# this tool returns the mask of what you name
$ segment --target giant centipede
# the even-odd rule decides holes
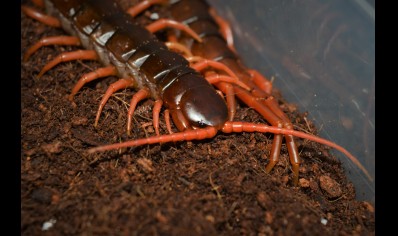
[[[39,77],[61,62],[80,59],[93,60],[99,60],[105,67],[82,76],[73,89],[69,97],[71,101],[74,95],[88,82],[101,77],[116,75],[122,78],[109,87],[98,108],[95,126],[107,100],[115,91],[123,88],[132,87],[138,90],[131,100],[128,116],[127,130],[130,131],[131,119],[138,102],[150,97],[155,101],[153,112],[153,124],[157,135],[152,137],[96,147],[89,149],[89,153],[147,144],[205,139],[214,137],[219,130],[225,133],[236,132],[252,132],[273,133],[277,137],[284,136],[289,145],[294,147],[289,149],[295,184],[298,180],[299,160],[293,152],[297,152],[292,137],[294,136],[318,142],[334,148],[342,152],[356,164],[370,178],[366,169],[344,148],[328,140],[292,129],[288,120],[278,109],[262,114],[264,117],[277,116],[269,119],[272,126],[237,121],[233,121],[234,107],[228,99],[232,95],[229,91],[232,87],[234,93],[239,92],[245,94],[256,103],[256,98],[268,96],[269,88],[265,88],[258,84],[266,82],[261,76],[256,77],[259,83],[242,78],[239,70],[233,71],[223,64],[215,60],[204,59],[192,64],[181,55],[168,49],[166,44],[156,38],[152,33],[158,29],[176,23],[171,21],[156,23],[143,27],[135,22],[118,4],[109,0],[96,1],[92,0],[45,0],[44,2],[36,1],[38,5],[45,5],[48,16],[37,10],[23,5],[22,10],[25,14],[46,24],[57,27],[62,27],[70,36],[59,36],[43,38],[28,50],[23,59],[28,60],[31,55],[42,46],[59,44],[66,45],[81,45],[86,49],[63,53],[47,64],[38,75]],[[159,114],[162,107],[165,107],[165,120],[170,134],[159,135]],[[220,74],[203,75],[199,71],[207,67],[215,68]],[[189,28],[182,26],[175,26],[186,31],[199,42],[203,40]],[[171,127],[168,116],[170,115],[179,132],[171,134]],[[222,91],[227,97],[226,102],[213,85]],[[273,107],[271,101],[270,105],[259,103],[262,107]],[[268,169],[271,170],[277,159],[272,158],[273,162]],[[273,153],[279,154],[279,148],[273,148]],[[252,78],[249,72],[249,76],[245,78]]]

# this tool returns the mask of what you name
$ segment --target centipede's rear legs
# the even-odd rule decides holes
[[[246,69],[245,71],[249,76],[243,76],[242,81],[252,88],[250,92],[245,91],[237,86],[234,86],[234,94],[249,106],[254,108],[258,112],[272,125],[281,128],[285,128],[293,130],[293,127],[288,117],[281,109],[271,94],[272,92],[272,82],[267,79],[257,71],[252,69]],[[286,144],[289,154],[290,162],[292,166],[293,178],[293,183],[297,186],[300,161],[298,150],[292,135],[284,135]],[[221,34],[225,40],[229,49],[235,53],[235,49],[233,45],[233,41],[232,32],[227,22],[217,14],[213,8],[209,8],[209,13],[218,25]],[[270,172],[278,161],[280,154],[283,136],[280,134],[275,134],[270,154],[270,160],[266,168],[266,172]],[[217,85],[225,88],[221,88],[227,96],[231,93],[230,89],[224,84]]]
[[[270,103],[269,105],[265,105],[262,100],[255,96],[250,92],[237,86],[226,83],[219,83],[215,86],[221,90],[224,94],[235,97],[236,96],[241,100],[248,106],[251,107],[259,113],[266,120],[274,127],[292,129],[291,125],[288,121],[286,117],[282,118],[276,114],[273,110],[279,109],[278,104],[274,103]],[[285,137],[286,144],[289,154],[290,162],[292,166],[293,178],[293,182],[296,186],[298,179],[300,160],[298,152],[297,147],[292,136],[279,134],[274,134],[274,138],[270,152],[270,160],[265,169],[268,174],[273,168],[279,160],[283,138]]]
[[[244,103],[253,108],[258,112],[272,125],[280,128],[284,128],[293,130],[293,126],[288,117],[281,109],[279,105],[271,94],[272,84],[257,72],[253,70],[249,70],[250,78],[251,80],[246,83],[252,84],[250,93],[234,85],[234,90],[236,94]],[[293,137],[294,136],[284,134],[286,146],[288,151],[294,179],[293,182],[297,186],[298,179],[300,160],[298,149]],[[270,154],[270,160],[266,168],[266,172],[270,172],[279,160],[282,141],[282,135],[274,135],[274,138]]]

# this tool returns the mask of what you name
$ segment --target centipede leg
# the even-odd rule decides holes
[[[284,125],[281,127],[288,129],[294,129],[289,119],[286,114],[282,111],[274,97],[270,95],[272,88],[272,83],[266,79],[261,74],[254,70],[247,71],[252,75],[252,79],[257,87],[253,87],[251,91],[251,96],[257,98],[259,103],[261,103],[270,110],[278,117],[279,117],[278,122],[280,122]],[[298,182],[299,165],[300,161],[298,150],[297,146],[294,140],[293,136],[285,135],[285,139],[287,148],[289,153],[290,162],[292,166],[293,176],[293,182],[296,186]],[[271,155],[270,162],[266,168],[266,171],[270,172],[277,161],[279,157]],[[237,96],[245,97],[245,93],[238,93],[237,91]],[[256,110],[260,113],[265,108],[258,107]],[[238,89],[235,85],[235,90],[242,90]],[[270,121],[271,125],[273,123]]]
[[[226,75],[216,74],[212,74],[210,75],[206,75],[205,77],[207,81],[211,84],[214,84],[220,82],[226,82],[231,84],[235,84],[247,90],[250,90],[250,88],[245,84],[239,80],[230,76]]]
[[[130,135],[131,129],[132,117],[136,107],[138,103],[139,102],[144,99],[150,96],[150,92],[148,88],[142,88],[144,89],[140,89],[137,93],[136,92],[133,96],[131,100],[130,107],[128,111],[127,128],[127,134]]]
[[[209,11],[209,13],[214,19],[218,25],[220,29],[220,32],[226,41],[229,48],[229,49],[235,53],[236,53],[236,51],[234,47],[233,38],[233,34],[230,26],[227,22],[226,20],[225,20],[217,14],[214,8],[210,8]]]
[[[49,26],[58,28],[61,27],[61,23],[57,18],[47,15],[44,14],[38,10],[30,7],[28,6],[22,5],[21,8],[22,12],[33,19],[34,19],[44,24]]]
[[[250,95],[241,89],[235,86],[235,91],[237,92],[237,96],[246,101],[252,100],[252,101],[256,100],[256,104],[263,104],[261,105],[255,105],[257,111],[261,114],[265,107],[277,116],[278,126],[279,127],[279,123],[281,123],[283,128],[289,129],[293,129],[293,127],[288,116],[282,111],[274,97],[270,95],[272,91],[272,83],[269,81],[258,72],[254,70],[248,70],[248,72],[251,76],[251,80],[254,84],[251,91],[250,90]],[[298,182],[298,171],[300,160],[298,151],[297,146],[294,140],[293,136],[285,135],[285,139],[287,148],[289,153],[290,163],[292,164],[293,178],[294,176],[293,183],[296,185]],[[271,154],[271,161],[266,168],[266,171],[271,171],[273,167],[279,158]],[[272,124],[275,125],[274,121],[266,119]]]
[[[270,172],[274,167],[279,160],[280,153],[283,136],[281,135],[274,135],[269,159],[269,163],[267,165],[265,169],[266,173],[270,173]],[[279,125],[278,128],[282,128],[282,125]]]
[[[292,166],[293,178],[293,183],[296,187],[298,183],[299,171],[300,160],[299,153],[297,147],[297,146],[294,140],[293,135],[284,135],[286,144],[289,154],[290,162]],[[284,124],[284,126],[283,127],[290,130],[293,130],[293,128],[291,124],[289,122],[288,124]]]
[[[171,127],[170,117],[170,113],[169,109],[166,109],[164,113],[165,121],[167,129],[170,135],[171,134],[173,133]]]
[[[285,115],[281,117],[276,114],[272,111],[270,107],[265,104],[255,96],[249,92],[237,86],[234,86],[235,94],[243,101],[249,106],[254,108],[258,112],[272,125],[276,127],[281,127],[288,129],[292,129],[290,122],[287,122],[287,118]],[[290,161],[292,165],[293,169],[293,182],[295,186],[298,182],[298,171],[300,160],[297,148],[293,136],[289,135],[284,135],[287,147],[289,154]],[[273,144],[273,148],[271,151],[271,158],[274,162],[270,162],[266,168],[266,171],[270,172],[277,161],[279,157],[279,148],[276,148],[276,144]],[[275,137],[273,142],[277,142],[278,147],[280,141],[280,145],[282,140],[279,141],[279,138]],[[272,106],[274,110],[279,110],[280,108],[276,106]],[[278,157],[273,156],[278,154]]]
[[[94,80],[102,77],[113,76],[117,75],[117,71],[116,67],[112,66],[110,66],[106,67],[100,68],[94,71],[83,75],[75,85],[71,92],[71,93],[68,98],[71,101],[73,101],[73,99],[77,92],[87,83]]]
[[[23,60],[23,61],[27,61],[31,55],[39,49],[44,46],[57,45],[67,45],[71,46],[71,45],[75,46],[79,46],[80,45],[80,41],[78,37],[70,36],[55,36],[51,37],[46,37],[41,39],[31,47],[30,47],[24,55]]]
[[[268,96],[268,97],[264,94],[260,93],[258,89],[252,89],[251,93],[253,97],[258,99],[258,103],[262,104],[272,112],[278,117],[277,127],[280,127],[279,123],[282,123],[282,127],[284,128],[293,130],[293,127],[288,117],[280,108],[273,96]],[[299,166],[300,160],[298,150],[295,142],[293,136],[289,135],[285,135],[285,141],[289,154],[290,162],[292,166],[293,178],[293,182],[296,186],[298,182]],[[270,160],[274,161],[270,162],[266,168],[266,171],[270,172],[278,160],[279,156],[279,151],[277,157],[272,154]],[[264,107],[257,106],[256,110],[261,114],[260,110],[264,110]],[[246,95],[237,92],[237,97],[243,97]],[[281,144],[283,140],[275,140],[277,137],[274,138],[274,143],[277,142]],[[236,86],[235,87],[235,91],[239,90],[244,91]],[[270,123],[275,125],[271,119]]]
[[[156,134],[157,135],[159,136],[160,135],[159,128],[159,116],[160,112],[163,102],[163,101],[159,99],[157,100],[156,100],[154,105],[153,112],[153,124]]]
[[[158,31],[166,28],[169,27],[184,31],[184,32],[188,34],[192,37],[199,42],[202,42],[201,37],[200,39],[199,35],[186,25],[183,24],[177,21],[169,19],[160,19],[146,26],[146,29],[150,31],[152,33],[154,33]]]
[[[200,43],[202,41],[200,37],[193,30],[189,28],[189,26],[183,24],[177,21],[169,19],[160,19],[146,26],[146,29],[153,33],[166,28],[169,27],[184,31]],[[132,7],[130,7],[127,11],[127,13],[134,17],[141,13],[150,7],[157,4],[165,4],[169,1],[163,0],[145,0]]]
[[[273,96],[271,96],[262,101],[263,103],[279,117],[282,118],[280,119],[286,122],[286,123],[290,123],[290,121],[286,114],[283,112],[279,106],[279,105]]]
[[[190,66],[193,68],[198,71],[201,71],[209,67],[219,70],[223,71],[232,77],[237,79],[238,81],[239,79],[235,73],[224,64],[216,61],[205,59],[204,59]],[[188,57],[188,61],[190,61],[189,59]]]
[[[290,162],[292,165],[292,170],[294,174],[294,178],[293,182],[297,185],[298,181],[299,166],[300,160],[298,151],[297,146],[292,135],[285,135],[285,139],[287,148],[289,153]],[[293,126],[290,121],[286,114],[281,110],[275,99],[272,96],[267,98],[264,102],[270,109],[284,121],[283,126],[283,128],[293,130]]]
[[[266,167],[266,172],[269,173],[273,168],[279,159],[281,148],[283,136],[280,134],[275,134],[273,139],[272,146],[270,153],[270,160]],[[268,120],[269,119],[273,121],[272,123],[278,127],[283,127],[282,122],[273,122],[280,119],[270,110],[262,104],[257,101],[256,102],[253,101],[249,106],[255,105],[254,109],[257,111],[258,109],[262,111],[262,115]],[[225,83],[219,83],[215,86],[225,93],[228,99],[228,95],[235,97],[235,91],[233,90],[231,91],[229,87],[232,87],[232,85]],[[246,96],[245,99],[240,98],[247,103],[247,101],[251,99],[254,100],[255,98],[245,91]],[[228,105],[229,111],[235,113],[235,107]],[[231,116],[229,116],[229,120],[231,121]],[[254,104],[257,102],[257,105]]]
[[[180,43],[172,41],[167,41],[169,42],[165,42],[166,46],[171,50],[179,52],[182,52],[185,56],[186,57],[191,57],[193,56],[190,50],[184,45]]]
[[[134,17],[141,13],[150,7],[157,4],[164,4],[168,3],[168,0],[144,0],[134,6],[129,8],[127,11],[127,13]]]
[[[103,97],[98,108],[95,121],[94,126],[97,127],[100,116],[101,113],[103,108],[110,97],[113,93],[121,89],[127,88],[129,86],[133,84],[133,80],[130,78],[123,78],[110,85]]]
[[[250,74],[254,83],[262,90],[268,94],[271,94],[272,92],[272,82],[267,79],[257,71],[252,69],[246,71]]]
[[[226,97],[226,101],[228,109],[228,119],[229,121],[233,121],[234,118],[236,113],[236,103],[234,91],[233,87],[231,84],[224,82],[218,82],[220,83],[215,83],[215,86],[221,90],[225,95]]]
[[[98,60],[98,56],[96,52],[93,50],[78,50],[76,51],[70,52],[66,52],[62,53],[59,55],[54,59],[45,65],[38,75],[36,76],[39,78],[46,72],[55,66],[62,62],[72,61],[73,60]]]

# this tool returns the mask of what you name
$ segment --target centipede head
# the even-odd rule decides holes
[[[188,129],[203,128],[203,127],[212,126],[218,129],[221,129],[228,118],[228,110],[225,101],[207,81],[203,79],[203,82],[199,82],[193,78],[180,78],[174,82],[172,86],[165,90],[163,98],[165,103],[168,106],[174,123],[180,131]]]

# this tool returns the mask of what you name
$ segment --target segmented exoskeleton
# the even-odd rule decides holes
[[[83,76],[72,91],[70,100],[84,84],[97,78],[116,74],[122,78],[110,86],[101,102],[97,113],[96,124],[103,107],[108,99],[115,90],[132,86],[139,90],[133,97],[129,108],[127,129],[130,130],[131,117],[138,102],[144,98],[151,97],[155,100],[153,123],[158,136],[121,143],[93,148],[89,152],[101,151],[144,144],[210,138],[216,135],[218,130],[225,132],[270,132],[276,134],[282,134],[288,137],[296,136],[322,143],[342,151],[366,172],[356,159],[343,148],[331,142],[318,137],[289,129],[285,129],[277,123],[273,124],[280,127],[270,127],[266,125],[232,121],[234,108],[232,104],[227,105],[224,100],[208,81],[213,83],[228,96],[232,95],[227,91],[232,85],[235,90],[247,92],[251,98],[262,97],[256,91],[262,92],[251,82],[237,80],[237,75],[222,64],[214,61],[202,60],[191,67],[189,62],[179,54],[171,51],[148,30],[134,22],[132,17],[128,16],[115,2],[103,0],[45,0],[46,11],[54,17],[41,15],[33,9],[23,6],[22,10],[28,15],[49,25],[60,26],[73,36],[61,36],[44,38],[26,52],[25,61],[35,51],[42,46],[54,44],[81,45],[88,50],[63,53],[46,65],[39,74],[40,76],[57,64],[64,61],[80,59],[99,60],[106,66]],[[165,114],[170,113],[176,126],[181,132],[167,135],[160,135],[158,130],[159,122],[159,115],[162,104],[166,109]],[[212,66],[224,72],[225,76],[211,75],[205,77],[196,71],[207,66]],[[297,184],[299,161],[294,161],[294,179]],[[274,112],[270,112],[266,115],[277,115],[276,122],[286,121]],[[170,124],[166,121],[170,132]],[[193,37],[197,35],[190,33]]]

